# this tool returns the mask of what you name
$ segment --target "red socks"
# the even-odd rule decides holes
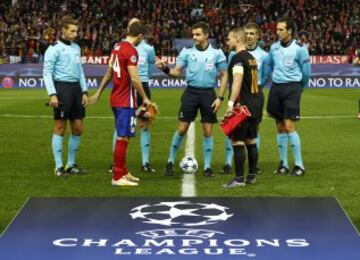
[[[114,163],[113,178],[114,180],[118,180],[122,177],[127,174],[128,171],[126,167],[126,153],[127,149],[128,141],[124,140],[117,140],[115,145],[114,156]]]

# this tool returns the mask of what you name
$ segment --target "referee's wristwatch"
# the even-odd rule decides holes
[[[224,96],[218,96],[217,98],[221,101],[225,100],[224,99]]]

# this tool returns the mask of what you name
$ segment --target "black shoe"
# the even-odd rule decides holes
[[[174,167],[172,162],[168,162],[166,166],[165,176],[173,176],[174,170],[173,172],[173,167]]]
[[[230,174],[232,173],[232,169],[230,165],[229,164],[225,164],[223,167],[223,168],[220,172],[220,174],[224,174],[225,175]]]
[[[257,175],[261,174],[261,168],[258,166],[256,166],[256,174],[259,174]]]
[[[305,169],[302,168],[298,166],[295,166],[292,171],[290,175],[291,176],[303,176],[305,173]]]
[[[205,168],[203,175],[206,177],[213,177],[214,175],[214,174],[211,168],[207,168],[206,170]]]
[[[70,174],[83,175],[87,173],[87,171],[78,167],[75,163],[74,165],[70,166],[66,166],[65,171]]]
[[[251,174],[249,173],[246,179],[245,183],[248,184],[255,184],[257,180],[256,178],[256,174]]]
[[[150,162],[149,164],[148,162],[144,164],[141,169],[142,172],[153,173],[157,172],[156,171],[150,164]]]
[[[244,187],[246,185],[244,181],[244,178],[239,178],[241,179],[235,178],[233,179],[228,183],[223,185],[224,188],[229,188]]]
[[[108,170],[109,173],[113,173],[113,169],[114,165],[112,164],[111,164]]]
[[[278,168],[278,169],[273,172],[273,174],[278,175],[282,175],[289,174],[289,168],[288,168],[284,166],[283,165],[282,161],[281,160]]]
[[[54,170],[54,174],[59,177],[62,177],[70,175],[65,171],[64,167],[59,167],[61,168],[58,168]]]

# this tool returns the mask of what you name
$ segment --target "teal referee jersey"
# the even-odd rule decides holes
[[[143,40],[139,45],[135,47],[138,53],[139,58],[137,67],[139,76],[142,82],[149,82],[149,79],[152,73],[152,68],[155,63],[155,59],[156,59],[154,47],[150,45]]]
[[[272,79],[274,83],[282,83],[301,82],[302,88],[308,85],[311,74],[311,69],[310,62],[309,53],[306,47],[300,44],[293,39],[285,46],[283,46],[280,41],[277,42],[272,45],[269,53],[270,57],[270,63],[273,71],[272,75]]]
[[[49,95],[56,94],[56,90],[54,85],[54,81],[71,82],[79,82],[81,88],[83,92],[87,92],[87,88],[85,78],[81,61],[81,51],[79,45],[71,42],[65,41],[61,39],[47,48],[44,59],[43,75],[45,86]]]
[[[176,61],[176,65],[178,65],[182,67],[186,67],[186,80],[187,84],[193,87],[198,88],[208,88],[215,87],[217,83],[217,75],[219,70],[227,70],[227,65],[226,58],[222,50],[214,48],[210,43],[207,48],[203,50],[198,49],[195,45],[185,48],[181,51]]]

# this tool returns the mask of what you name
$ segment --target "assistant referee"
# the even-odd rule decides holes
[[[78,22],[69,16],[65,16],[60,20],[61,34],[61,38],[46,49],[44,61],[43,76],[47,92],[50,98],[49,104],[53,107],[54,113],[54,132],[52,138],[52,147],[55,163],[55,168],[54,173],[58,176],[64,176],[70,174],[83,174],[87,172],[76,165],[76,155],[80,142],[80,136],[83,130],[83,119],[85,116],[85,107],[88,102],[86,83],[81,61],[81,53],[80,48],[74,41],[77,35],[78,27]],[[68,144],[68,160],[65,168],[63,167],[62,158],[62,149],[67,120],[70,120],[71,129],[71,133]]]

